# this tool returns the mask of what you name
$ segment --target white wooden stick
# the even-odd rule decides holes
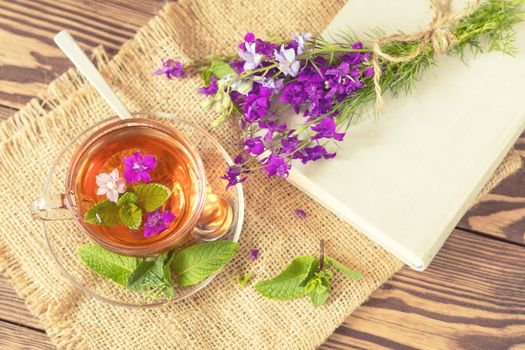
[[[100,73],[82,50],[68,31],[64,30],[58,33],[54,38],[55,44],[61,49],[77,68],[95,88],[121,119],[132,118],[131,114],[122,102],[109,86]]]

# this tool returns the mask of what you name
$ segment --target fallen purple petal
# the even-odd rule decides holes
[[[249,259],[253,261],[257,259],[259,255],[259,250],[257,249],[252,249],[250,252],[250,254]]]
[[[294,210],[295,214],[302,220],[305,220],[307,217],[307,213],[303,210],[298,208]]]

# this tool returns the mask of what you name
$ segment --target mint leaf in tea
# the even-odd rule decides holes
[[[89,226],[90,233],[101,240],[126,247],[139,247],[164,240],[188,223],[198,199],[199,188],[196,162],[186,141],[174,131],[158,129],[146,126],[126,126],[105,133],[101,133],[79,157],[74,194],[80,212]]]
[[[117,204],[109,200],[103,200],[89,208],[84,217],[84,221],[91,224],[111,226],[119,224],[118,208]]]

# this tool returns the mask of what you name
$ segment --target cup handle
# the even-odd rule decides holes
[[[68,209],[65,204],[65,198],[64,194],[52,194],[47,196],[39,198],[32,202],[30,208],[31,214],[34,220],[60,220],[71,219],[72,217],[71,213]]]
[[[219,239],[229,232],[233,222],[233,209],[231,203],[224,197],[211,192],[209,186],[205,198],[205,204],[202,212],[193,231],[193,236],[202,241],[211,241]]]

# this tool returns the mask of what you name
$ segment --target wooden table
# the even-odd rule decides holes
[[[464,217],[427,271],[421,273],[405,268],[372,295],[370,299],[342,324],[321,348],[330,349],[492,349],[525,348],[525,166],[482,199],[482,203]],[[71,64],[52,43],[52,35],[66,27],[87,49],[101,44],[114,52],[152,17],[163,4],[162,0],[60,0],[0,0],[0,118],[8,118]],[[2,277],[0,281],[0,349],[54,349],[39,322],[30,314],[24,303]],[[525,135],[515,144],[525,158]]]

